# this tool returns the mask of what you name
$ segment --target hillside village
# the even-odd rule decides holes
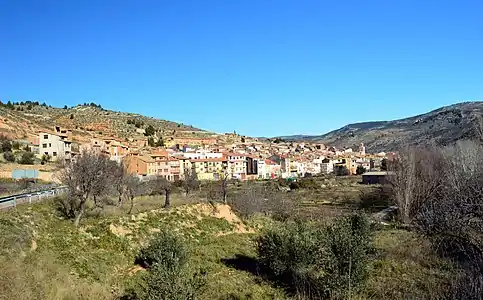
[[[306,142],[288,142],[281,139],[262,139],[252,138],[235,133],[216,134],[187,127],[172,129],[157,129],[150,123],[127,117],[124,121],[129,130],[116,131],[109,116],[116,113],[103,111],[94,104],[88,104],[65,112],[61,109],[51,108],[43,112],[44,119],[57,115],[53,122],[41,123],[38,119],[33,121],[26,118],[24,123],[11,124],[16,121],[6,118],[0,123],[5,135],[23,144],[35,154],[38,160],[45,161],[72,160],[83,151],[91,151],[102,154],[119,163],[123,163],[129,171],[143,178],[151,176],[160,176],[172,181],[183,179],[187,173],[195,172],[200,180],[217,180],[224,176],[231,179],[248,180],[301,177],[319,174],[339,173],[343,175],[356,174],[363,170],[380,169],[384,158],[392,158],[392,153],[367,153],[363,143],[356,149],[348,148],[340,149],[323,144]],[[99,121],[99,117],[93,118],[93,112],[104,117],[104,122],[96,124],[96,131],[90,130],[81,131],[80,126],[73,122],[66,122],[66,116],[70,115],[69,119],[74,120],[81,109],[89,111],[90,117]],[[25,105],[32,107],[29,103],[13,104],[6,104],[6,115],[23,113]],[[25,130],[23,139],[5,129],[18,127]],[[36,110],[50,108],[45,105],[36,104]],[[90,128],[94,126],[94,121],[84,126]],[[105,124],[104,128],[98,124]]]

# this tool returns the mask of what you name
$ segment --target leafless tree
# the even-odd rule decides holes
[[[195,169],[192,169],[186,168],[184,172],[185,176],[185,178],[182,183],[182,185],[186,195],[187,196],[189,195],[190,191],[197,189],[200,187],[200,183]]]
[[[133,174],[127,174],[124,177],[122,185],[123,185],[124,197],[128,200],[130,201],[130,208],[127,214],[131,214],[134,205],[134,201],[135,197],[141,194],[142,194],[142,188],[143,186],[140,181],[138,177]]]
[[[399,209],[399,219],[404,223],[409,224],[423,202],[434,197],[436,193],[443,183],[443,171],[445,167],[445,161],[441,150],[437,148],[408,148],[400,152],[397,160],[390,165],[391,174],[388,179],[392,189],[394,200]]]
[[[401,153],[397,162],[393,165],[395,173],[392,182],[393,195],[401,211],[402,221],[410,224],[417,230],[433,240],[433,244],[439,252],[458,261],[467,273],[463,278],[472,278],[476,280],[460,280],[451,292],[457,299],[483,299],[483,252],[483,147],[479,141],[461,141],[454,146],[450,146],[443,149],[414,149],[408,152]]]
[[[156,177],[155,179],[151,181],[151,193],[160,195],[163,194],[165,195],[165,199],[164,208],[169,208],[171,204],[170,199],[171,194],[173,186],[173,184],[165,178],[163,177]]]
[[[292,200],[288,197],[286,192],[280,191],[276,185],[270,184],[262,184],[254,182],[247,182],[247,185],[242,190],[237,192],[230,196],[229,203],[235,211],[243,217],[247,217],[259,213],[269,215],[275,219],[285,221],[288,218],[293,216],[295,210],[295,206]]]
[[[108,159],[101,155],[88,151],[86,151],[77,156],[75,161],[64,164],[59,173],[59,178],[63,184],[68,187],[68,197],[62,200],[60,204],[60,209],[66,217],[73,218],[75,226],[78,226],[80,221],[86,210],[88,200],[97,198],[106,190],[108,189],[109,183]]]
[[[224,204],[227,204],[228,185],[228,182],[230,178],[230,175],[226,166],[225,168],[224,166],[223,171],[220,175],[220,184],[222,196],[222,200]]]
[[[118,205],[121,206],[123,201],[123,195],[126,191],[126,177],[128,177],[128,175],[127,171],[125,167],[122,163],[120,164],[117,163],[113,161],[111,161],[109,165],[111,181],[112,181],[112,187],[115,191],[118,197]]]

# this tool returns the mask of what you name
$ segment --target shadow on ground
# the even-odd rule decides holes
[[[273,286],[277,288],[281,288],[290,295],[296,295],[296,287],[294,287],[290,276],[276,276],[267,268],[262,265],[256,258],[244,255],[238,254],[231,258],[222,259],[221,262],[227,266],[235,269],[240,271],[244,271],[250,273],[258,278],[262,283],[262,281],[267,282]]]

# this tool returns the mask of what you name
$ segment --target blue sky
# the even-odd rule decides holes
[[[47,0],[0,0],[0,99],[4,101],[39,100],[57,106],[96,102],[109,109],[140,113],[150,116],[181,122],[217,132],[233,131],[252,136],[268,136],[298,134],[320,134],[353,122],[393,119],[422,113],[441,106],[468,100],[483,100],[483,0],[438,1],[390,0],[347,1],[297,0],[142,1],[106,0],[59,1]]]

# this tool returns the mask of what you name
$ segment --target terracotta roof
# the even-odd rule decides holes
[[[156,161],[153,158],[147,155],[137,155],[139,156],[134,156],[136,157],[143,161],[147,163],[153,163]]]
[[[204,159],[190,159],[191,162],[220,162],[227,161],[227,159],[225,158],[206,158]]]
[[[150,156],[157,157],[162,156],[166,156],[166,157],[168,156],[168,152],[166,150],[162,150],[160,151],[154,152],[150,154]]]

